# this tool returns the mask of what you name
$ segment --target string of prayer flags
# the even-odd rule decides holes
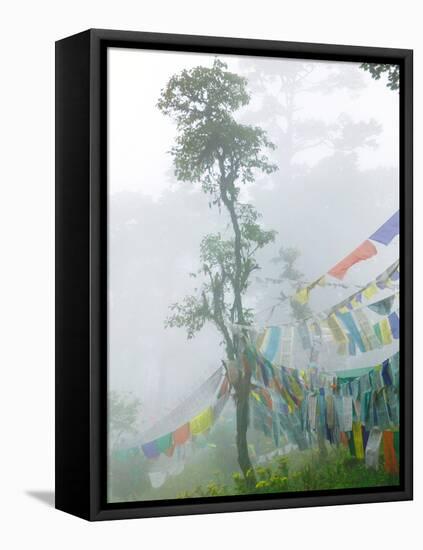
[[[342,309],[330,314],[326,319],[321,319],[319,322],[323,328],[327,326],[334,342],[338,345],[338,354],[344,354],[355,355],[357,349],[362,353],[378,349],[382,346],[391,344],[395,340],[399,338],[399,311],[397,310],[390,313],[386,316],[375,323],[373,319],[371,321],[366,311],[367,306],[350,311]],[[305,338],[305,328],[302,326],[300,338],[304,349],[310,349],[303,344],[309,345]],[[381,313],[382,309],[377,310]]]
[[[345,306],[349,311],[357,308],[363,307],[363,298],[370,299],[375,295],[377,291],[383,290],[387,288],[393,288],[394,283],[399,279],[399,260],[396,260],[392,265],[361,289],[350,296],[346,299],[332,307],[328,312],[329,313],[338,311]],[[369,305],[365,307],[371,307]]]
[[[399,259],[387,269],[361,289],[327,310],[311,316],[300,323],[295,325],[299,334],[300,339],[304,349],[313,349],[312,335],[310,331],[309,323],[319,324],[325,321],[333,314],[340,316],[359,309],[367,308],[381,315],[386,315],[390,314],[395,300],[399,295],[397,288],[397,283],[399,276]],[[374,297],[378,293],[387,288],[397,290],[392,295],[367,305],[363,300],[368,300]],[[354,346],[348,337],[350,345],[349,355],[354,355]],[[346,316],[345,322],[350,322]],[[343,351],[343,346],[340,346],[340,351]],[[353,337],[352,342],[357,341]]]
[[[368,238],[382,244],[387,245],[399,234],[399,210],[389,218],[378,230]]]
[[[377,250],[375,246],[368,240],[366,240],[342,260],[331,269],[327,272],[332,276],[338,279],[342,280],[345,276],[347,272],[352,266],[361,261],[366,260],[372,257],[377,254]]]
[[[163,435],[141,444],[141,448],[147,458],[152,459],[158,459],[160,455],[167,455],[168,458],[172,457],[176,449],[180,450],[184,446],[191,440],[192,436],[198,436],[209,431],[214,422],[218,419],[230,395],[230,384],[227,375],[225,374],[222,381],[222,369],[218,369],[198,390],[198,394],[191,396],[192,405],[189,408],[180,406],[174,411],[176,419],[180,418],[185,410],[192,409],[193,405],[198,409],[198,404],[204,402],[202,398],[206,397],[208,401],[213,398],[215,402],[205,408],[188,421],[183,423],[175,429]],[[153,427],[153,433],[157,433],[157,427]],[[158,426],[164,426],[163,421]]]
[[[316,441],[316,437],[326,439],[330,444],[343,443],[348,447],[352,456],[365,461],[369,467],[378,467],[378,451],[383,433],[397,431],[399,424],[399,352],[377,365],[370,367],[340,371],[333,373],[324,373],[313,367],[304,371],[274,365],[261,354],[256,345],[246,342],[243,353],[247,357],[252,375],[253,387],[251,394],[251,408],[254,427],[272,439],[277,447],[286,438],[301,449],[305,449]],[[398,461],[392,451],[398,438],[397,436],[384,435],[385,463],[391,472],[396,472]]]
[[[212,374],[198,387],[183,400],[171,411],[165,414],[146,430],[141,433],[137,438],[142,443],[150,442],[157,439],[163,435],[174,431],[215,401],[218,390],[221,385],[224,374],[224,367],[220,367]]]
[[[354,265],[360,262],[371,258],[377,254],[377,250],[375,246],[371,241],[377,242],[387,246],[399,233],[399,210],[398,210],[367,239],[343,259],[328,271],[328,274],[339,280],[343,280],[349,269]],[[301,289],[297,290],[293,298],[300,303],[303,304],[308,303],[310,291],[316,286],[324,286],[327,282],[324,275],[309,285]],[[365,298],[370,299],[376,293],[377,289],[373,286],[367,288]]]

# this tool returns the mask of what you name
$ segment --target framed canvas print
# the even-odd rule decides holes
[[[96,30],[89,30],[56,43],[56,508],[92,520],[402,500],[412,499],[412,51],[406,50]]]

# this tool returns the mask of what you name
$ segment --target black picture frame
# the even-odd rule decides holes
[[[56,508],[88,520],[100,520],[332,505],[408,500],[412,499],[413,430],[412,351],[412,249],[413,77],[413,55],[412,50],[318,44],[91,29],[56,42],[56,372]],[[107,74],[106,51],[110,46],[161,50],[380,63],[394,63],[400,65],[400,261],[402,294],[401,299],[401,485],[397,488],[375,488],[263,496],[202,498],[141,503],[107,504],[106,497],[107,317]]]

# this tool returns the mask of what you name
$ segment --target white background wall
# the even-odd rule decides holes
[[[142,520],[90,524],[57,511],[44,502],[52,499],[54,459],[54,40],[91,27],[333,43],[411,48],[415,49],[415,165],[416,243],[421,242],[423,222],[418,210],[422,200],[420,150],[422,146],[422,66],[423,38],[418,2],[384,0],[345,2],[330,0],[298,0],[294,2],[263,0],[259,2],[216,0],[210,2],[162,0],[154,3],[124,0],[16,1],[2,6],[0,41],[0,155],[0,245],[1,257],[0,280],[1,364],[0,408],[0,545],[5,548],[86,548],[94,544],[97,548],[264,548],[368,548],[380,546],[387,550],[420,539],[422,511],[421,437],[422,411],[419,389],[423,384],[421,348],[417,343],[415,357],[415,464],[415,502],[160,519]],[[422,264],[417,245],[415,281],[416,342],[421,330],[420,320]]]

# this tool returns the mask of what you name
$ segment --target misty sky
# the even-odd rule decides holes
[[[195,284],[188,274],[198,268],[199,244],[203,236],[214,231],[225,233],[228,221],[224,214],[208,207],[207,200],[198,187],[177,181],[173,174],[172,158],[168,153],[174,142],[177,127],[156,108],[160,92],[174,73],[200,65],[211,67],[215,56],[112,48],[108,54],[109,126],[108,130],[109,190],[109,387],[122,391],[133,391],[142,401],[144,428],[186,396],[219,366],[223,353],[216,330],[209,325],[193,340],[188,342],[183,329],[164,329],[164,322],[171,304],[193,291]],[[252,202],[261,214],[264,228],[277,230],[276,240],[259,254],[261,279],[277,275],[277,267],[271,262],[282,245],[297,247],[301,254],[298,265],[307,280],[313,280],[327,271],[371,234],[398,209],[399,95],[387,88],[384,80],[375,81],[355,63],[324,62],[219,56],[231,70],[248,77],[251,103],[235,115],[238,120],[263,127],[277,147],[273,157],[280,170],[269,176],[261,176],[242,191],[242,200]],[[283,306],[268,316],[281,289],[256,281],[245,301],[257,310],[256,323],[260,325],[285,323],[288,313]],[[398,256],[398,244],[397,240],[388,247],[380,246],[378,256],[351,269],[344,281],[350,285],[365,284],[389,266]],[[287,74],[301,77],[294,93],[294,147],[288,159],[286,153],[286,78]],[[316,289],[309,304],[317,312],[331,306],[354,291],[352,286],[347,289]],[[377,353],[352,360],[339,357],[339,367],[360,365],[382,358]]]

